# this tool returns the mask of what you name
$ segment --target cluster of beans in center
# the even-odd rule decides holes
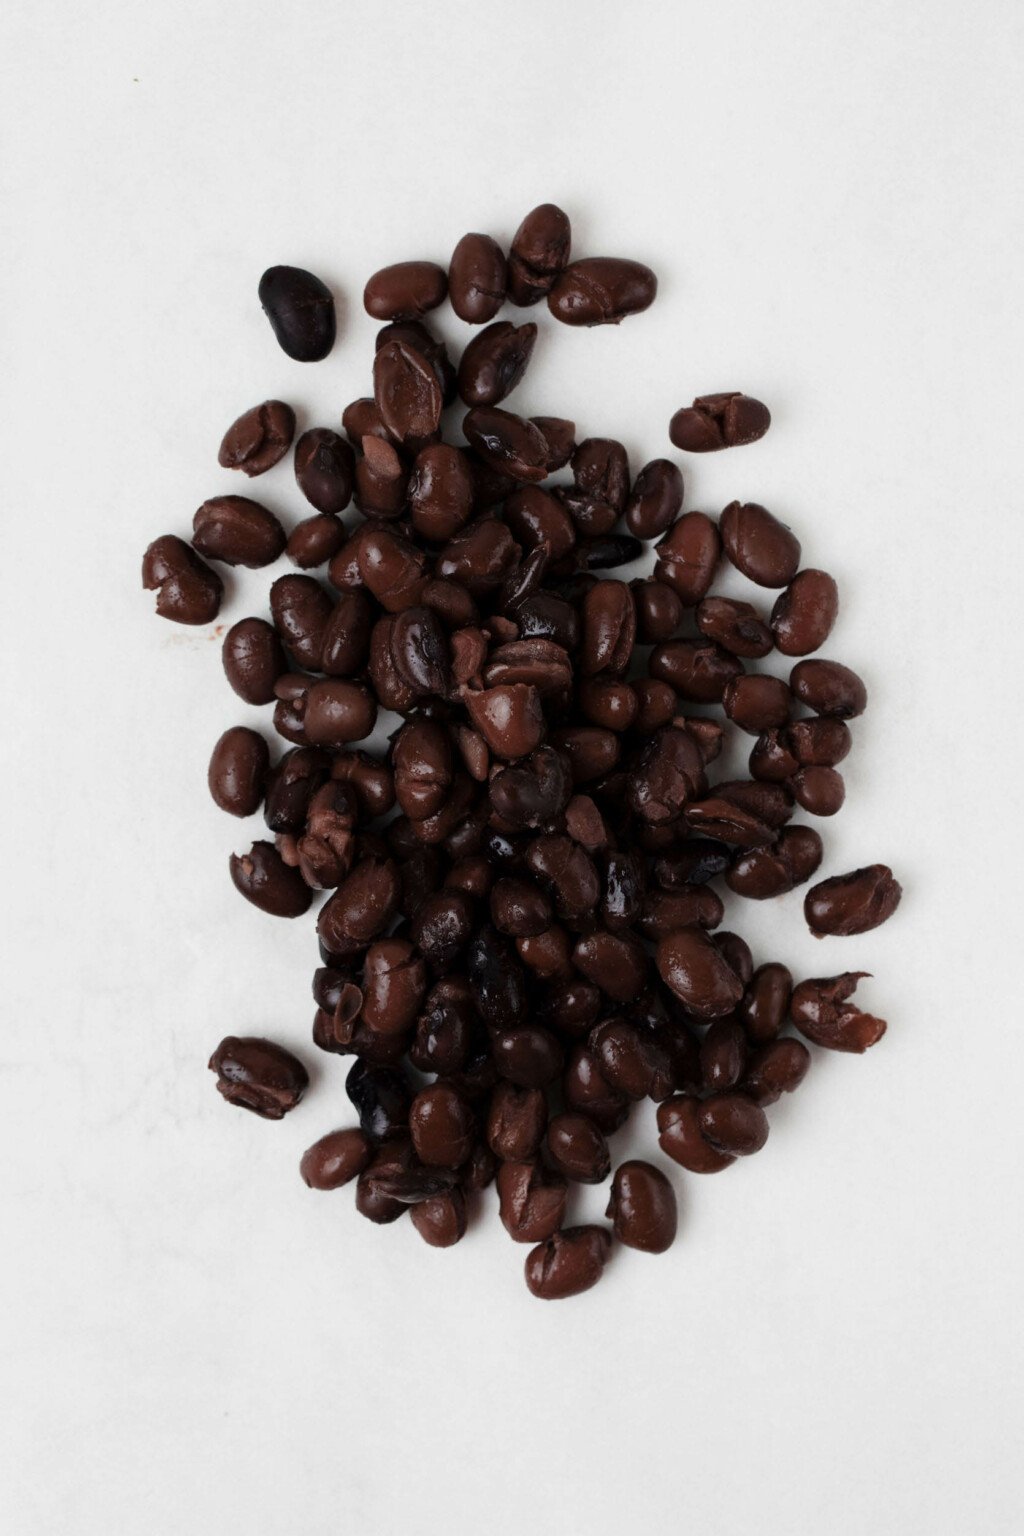
[[[374,274],[363,302],[379,321],[371,394],[344,409],[341,432],[314,427],[294,443],[295,479],[315,511],[287,535],[269,509],[244,496],[212,497],[196,513],[191,544],[169,534],[148,549],[143,575],[165,617],[204,624],[217,615],[222,589],[215,562],[263,567],[286,553],[297,568],[270,586],[270,618],[244,617],[226,632],[223,655],[229,683],[247,703],[268,706],[287,749],[273,764],[264,736],[244,726],[226,731],[212,755],[209,786],[219,805],[238,816],[262,809],[269,835],[230,862],[235,887],[265,913],[300,917],[321,891],[313,1041],[323,1051],[353,1058],[346,1085],[360,1125],[330,1132],[305,1153],[302,1176],[318,1190],[354,1182],[357,1210],[378,1224],[409,1216],[426,1243],[448,1247],[464,1235],[471,1196],[495,1182],[502,1221],[513,1240],[530,1245],[526,1283],[540,1297],[570,1296],[598,1280],[614,1241],[662,1252],[676,1236],[676,1196],[664,1171],[645,1161],[622,1162],[612,1177],[608,1226],[565,1226],[569,1184],[606,1181],[614,1167],[609,1142],[641,1100],[655,1101],[661,1150],[691,1172],[715,1173],[765,1145],[768,1107],[805,1077],[811,1042],[862,1052],[886,1026],[851,1003],[856,973],[800,983],[779,963],[756,965],[743,938],[724,930],[721,885],[747,899],[773,898],[809,881],[823,858],[819,832],[793,815],[832,816],[844,802],[840,764],[867,696],[860,678],[835,660],[817,658],[838,613],[837,585],[825,571],[803,568],[798,538],[761,505],[733,503],[718,517],[684,507],[681,469],[664,457],[633,471],[620,441],[579,435],[571,420],[513,414],[501,404],[527,373],[538,326],[493,319],[504,303],[547,306],[566,325],[613,323],[650,305],[657,285],[648,267],[615,259],[571,260],[568,218],[548,204],[525,219],[507,256],[488,235],[466,235],[447,268],[410,261]],[[228,1036],[210,1061],[226,1100],[277,1119],[301,1099],[308,1077],[297,1058],[269,1040]],[[323,283],[298,269],[271,268],[259,294],[285,351],[314,361],[334,344],[333,303]],[[873,865],[813,887],[806,912],[815,933],[860,933],[888,916],[900,893],[885,865]],[[701,397],[672,417],[671,441],[689,453],[751,443],[769,428],[766,407],[738,391]],[[274,399],[248,410],[224,435],[219,463],[256,477],[292,450],[295,414]],[[448,297],[461,320],[480,326],[455,366],[423,317]],[[723,561],[774,596],[771,609],[711,593]],[[714,779],[727,731],[750,736],[749,777]],[[360,748],[384,710],[398,717],[384,756]],[[613,574],[656,540],[654,575],[630,581]],[[753,669],[773,651],[793,660],[788,682]]]

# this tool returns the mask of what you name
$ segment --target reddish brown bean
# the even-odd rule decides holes
[[[726,555],[733,565],[752,581],[769,588],[783,587],[792,581],[798,570],[801,550],[799,542],[791,530],[760,505],[734,502],[725,508],[720,519],[721,536]]]
[[[470,233],[460,239],[451,257],[448,274],[448,292],[453,309],[460,319],[471,324],[484,324],[492,319],[504,303],[508,281],[507,259],[495,240],[486,234]]]

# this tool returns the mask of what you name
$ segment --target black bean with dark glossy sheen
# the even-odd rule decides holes
[[[265,270],[259,284],[258,296],[282,350],[290,357],[301,362],[312,362],[324,359],[332,349],[336,334],[334,302],[330,291],[320,278],[300,267],[276,266]]]

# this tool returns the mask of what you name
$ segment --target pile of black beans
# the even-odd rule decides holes
[[[570,261],[570,220],[546,204],[526,216],[506,254],[487,234],[465,235],[447,267],[414,260],[378,271],[365,286],[364,308],[379,321],[372,392],[343,410],[342,432],[312,427],[294,441],[294,475],[313,512],[287,533],[274,513],[248,496],[216,495],[195,512],[191,542],[166,534],[146,550],[142,574],[162,616],[186,624],[211,624],[224,592],[216,565],[266,567],[285,555],[297,569],[272,582],[269,617],[243,617],[225,633],[222,657],[229,684],[246,703],[272,707],[275,733],[289,745],[274,761],[264,735],[236,725],[214,747],[208,785],[218,806],[240,818],[262,809],[269,835],[229,862],[234,886],[263,913],[298,918],[326,891],[317,922],[322,964],[313,977],[315,1046],[353,1059],[345,1084],[360,1125],[323,1135],[301,1159],[305,1183],[322,1191],[355,1181],[357,1210],[378,1224],[408,1215],[427,1244],[445,1247],[463,1237],[471,1198],[495,1182],[502,1221],[513,1240],[531,1245],[524,1271],[533,1295],[561,1299],[598,1280],[614,1243],[663,1252],[676,1237],[676,1194],[662,1169],[633,1159],[614,1170],[606,1226],[564,1226],[570,1182],[601,1183],[613,1173],[609,1141],[638,1101],[655,1100],[661,1150],[692,1173],[715,1173],[765,1145],[768,1107],[803,1081],[811,1060],[807,1044],[863,1053],[887,1027],[850,1000],[862,972],[799,982],[779,962],[756,966],[741,936],[724,930],[721,885],[739,897],[763,901],[811,881],[823,858],[819,832],[793,815],[833,816],[844,802],[841,764],[867,691],[854,671],[818,655],[838,615],[838,588],[827,572],[802,567],[799,539],[763,505],[732,503],[717,517],[684,509],[683,474],[665,457],[633,471],[621,442],[578,435],[573,421],[511,414],[501,404],[527,373],[538,326],[494,319],[502,307],[539,304],[567,326],[615,323],[653,303],[657,279],[639,262],[607,258]],[[309,1079],[298,1058],[268,1039],[226,1037],[209,1062],[225,1100],[275,1120],[299,1103]],[[262,278],[258,294],[283,350],[303,362],[324,359],[336,340],[333,295],[315,275],[276,266]],[[820,881],[805,896],[806,919],[815,935],[862,934],[892,914],[901,890],[884,864]],[[686,453],[723,450],[760,439],[771,423],[765,405],[738,391],[703,396],[671,417],[670,441]],[[297,419],[287,403],[270,399],[243,413],[222,438],[219,464],[256,478],[292,451]],[[447,298],[461,320],[480,327],[456,363],[423,319]],[[723,560],[775,596],[771,611],[711,592]],[[713,769],[729,730],[750,735],[749,777],[715,782]],[[612,574],[656,540],[653,576],[629,581]],[[384,711],[395,724],[383,757],[360,748]],[[774,652],[794,660],[787,683],[752,665]]]

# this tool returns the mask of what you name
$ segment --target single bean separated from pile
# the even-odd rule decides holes
[[[268,617],[241,618],[223,638],[227,681],[246,703],[269,707],[286,748],[274,763],[262,733],[235,725],[214,746],[208,784],[218,807],[241,818],[263,809],[268,834],[230,861],[230,877],[245,899],[272,916],[301,917],[321,894],[313,1040],[322,1051],[354,1057],[346,1085],[360,1125],[328,1131],[302,1157],[302,1179],[320,1191],[355,1182],[358,1211],[384,1225],[407,1213],[425,1243],[446,1248],[465,1235],[470,1201],[493,1180],[509,1237],[527,1245],[526,1284],[538,1298],[564,1299],[596,1284],[616,1241],[644,1252],[663,1253],[677,1236],[676,1192],[663,1170],[638,1159],[615,1165],[609,1142],[639,1100],[654,1100],[661,1151],[691,1173],[716,1173],[765,1146],[768,1107],[800,1084],[812,1060],[806,1044],[863,1053],[887,1027],[850,1000],[863,972],[800,981],[777,961],[756,966],[743,938],[724,930],[719,879],[736,895],[762,901],[807,884],[823,860],[821,836],[793,815],[832,816],[844,802],[840,764],[867,693],[854,671],[818,655],[838,617],[839,591],[827,572],[803,567],[797,536],[760,504],[732,502],[719,517],[684,509],[684,475],[663,457],[633,471],[621,442],[578,435],[571,420],[517,415],[503,403],[529,372],[539,327],[496,318],[505,304],[539,305],[568,326],[616,323],[651,306],[658,285],[649,267],[620,258],[572,258],[569,218],[551,203],[526,215],[506,254],[489,234],[467,234],[447,266],[411,260],[377,271],[365,285],[365,310],[380,321],[369,395],[344,408],[340,432],[316,426],[294,441],[294,479],[314,511],[290,531],[257,499],[222,493],[196,511],[191,542],[166,534],[147,549],[142,574],[163,618],[204,626],[218,615],[224,586],[214,564],[268,567],[284,553],[297,569],[271,585]],[[279,1119],[301,1101],[309,1075],[295,1056],[270,1040],[228,1036],[210,1058],[223,1097],[267,1119]],[[299,362],[323,360],[335,344],[334,300],[322,280],[296,267],[265,272],[258,294],[282,349]],[[815,936],[862,934],[894,912],[901,888],[878,863],[813,885],[803,906]],[[668,435],[679,449],[699,454],[756,442],[771,424],[763,403],[737,391],[701,396],[673,415]],[[287,403],[270,399],[244,412],[223,435],[219,464],[258,478],[292,451],[297,419]],[[569,1186],[604,1182],[613,1173],[607,1226],[566,1226]],[[446,300],[475,331],[456,366],[423,319]],[[723,559],[775,598],[770,610],[711,592]],[[749,778],[715,782],[713,766],[731,729],[750,737]],[[399,717],[383,759],[361,748],[383,709]],[[612,573],[656,539],[654,575],[628,582]],[[758,672],[752,664],[776,652],[794,661],[787,681]],[[465,444],[446,440],[459,410]]]

